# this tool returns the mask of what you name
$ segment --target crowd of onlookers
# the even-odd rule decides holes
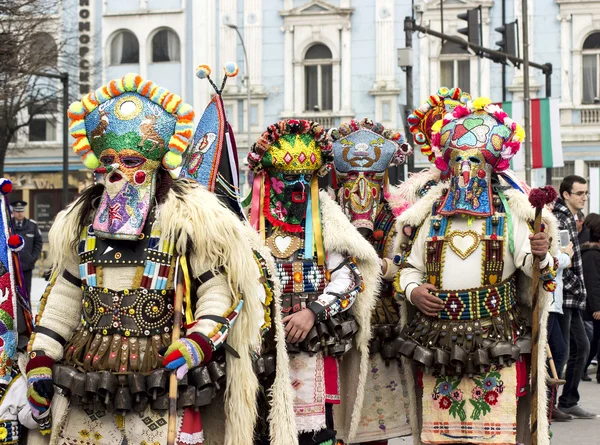
[[[582,213],[589,195],[587,181],[580,176],[572,175],[564,178],[560,186],[558,199],[554,205],[553,212],[558,221],[560,237],[560,252],[552,252],[558,259],[557,285],[548,319],[548,341],[554,362],[559,374],[565,380],[561,391],[552,391],[552,420],[557,421],[568,421],[574,418],[595,418],[597,413],[590,412],[580,405],[579,385],[581,381],[591,381],[593,377],[588,374],[588,369],[592,370],[592,365],[596,367],[595,379],[600,385],[600,368],[598,362],[600,351],[600,215],[592,212],[586,216]],[[553,397],[560,392],[560,397]]]

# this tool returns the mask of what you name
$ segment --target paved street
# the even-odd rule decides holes
[[[562,423],[555,423],[552,428],[554,436],[552,441],[552,445],[596,445],[600,444],[600,417],[592,420],[574,420],[570,422]],[[580,391],[582,399],[580,404],[587,410],[600,414],[600,385],[593,380],[592,382],[582,382],[580,386]],[[45,288],[46,282],[40,278],[34,278],[32,286],[32,304],[35,313],[37,311],[38,301]],[[410,445],[414,443],[411,438],[401,438],[390,441],[390,445]],[[596,368],[590,369],[590,375],[594,375]]]

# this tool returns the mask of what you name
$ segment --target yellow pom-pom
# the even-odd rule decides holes
[[[164,167],[168,170],[172,170],[176,168],[181,164],[182,160],[182,156],[180,153],[176,153],[172,151],[168,151],[163,158],[162,163]]]
[[[441,130],[443,123],[443,119],[440,119],[434,123],[431,128],[432,133],[437,133]]]
[[[525,139],[525,131],[523,127],[517,123],[515,133],[515,137],[519,139],[520,142],[523,142]]]
[[[485,97],[481,97],[476,99],[471,103],[473,103],[473,107],[477,110],[481,110],[482,109],[486,106],[492,103],[491,99]]]
[[[90,151],[84,155],[82,160],[85,167],[91,170],[94,170],[100,166],[100,163],[98,159],[94,153]]]

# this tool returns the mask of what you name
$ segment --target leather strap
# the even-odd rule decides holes
[[[56,341],[62,346],[64,347],[67,342],[68,341],[61,336],[61,335],[50,329],[39,325],[35,327],[34,332],[37,333],[45,335],[51,338]]]
[[[78,278],[66,270],[64,270],[62,276],[65,280],[74,285],[74,286],[81,287],[82,283],[82,280]]]
[[[208,271],[195,278],[200,282],[200,286],[201,285],[207,282],[216,276],[216,274],[211,271]],[[224,269],[225,268],[221,267],[218,269],[218,273],[221,274],[224,272]]]

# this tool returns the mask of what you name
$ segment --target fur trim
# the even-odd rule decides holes
[[[342,383],[341,394],[342,404],[340,411],[342,425],[336,424],[336,428],[341,437],[346,437],[350,443],[356,433],[360,418],[364,395],[364,387],[368,375],[369,343],[371,335],[371,315],[376,303],[376,297],[379,293],[381,269],[378,255],[368,241],[361,236],[345,215],[339,206],[330,198],[326,192],[320,192],[320,203],[325,251],[334,251],[354,257],[364,280],[365,289],[355,301],[351,309],[360,327],[355,339],[356,348],[350,351],[341,362],[340,372]],[[358,381],[351,378],[359,367]]]
[[[436,167],[431,167],[420,172],[410,173],[408,179],[397,186],[393,187],[394,191],[390,190],[390,198],[387,199],[393,209],[399,207],[402,203],[407,202],[412,204],[421,198],[420,191],[429,181],[440,182],[440,172]],[[399,199],[398,205],[395,201]]]
[[[225,394],[225,418],[224,445],[252,444],[257,413],[256,397],[259,385],[252,365],[252,353],[260,348],[260,328],[262,311],[260,290],[256,281],[257,271],[250,239],[256,239],[250,228],[246,226],[211,193],[197,184],[183,180],[176,180],[164,203],[156,211],[163,239],[175,242],[175,252],[180,255],[185,254],[191,249],[189,258],[192,271],[198,275],[210,270],[215,271],[224,268],[236,304],[239,300],[239,294],[243,295],[244,303],[240,317],[230,332],[227,342],[240,353],[240,359],[227,354],[227,388]]]

